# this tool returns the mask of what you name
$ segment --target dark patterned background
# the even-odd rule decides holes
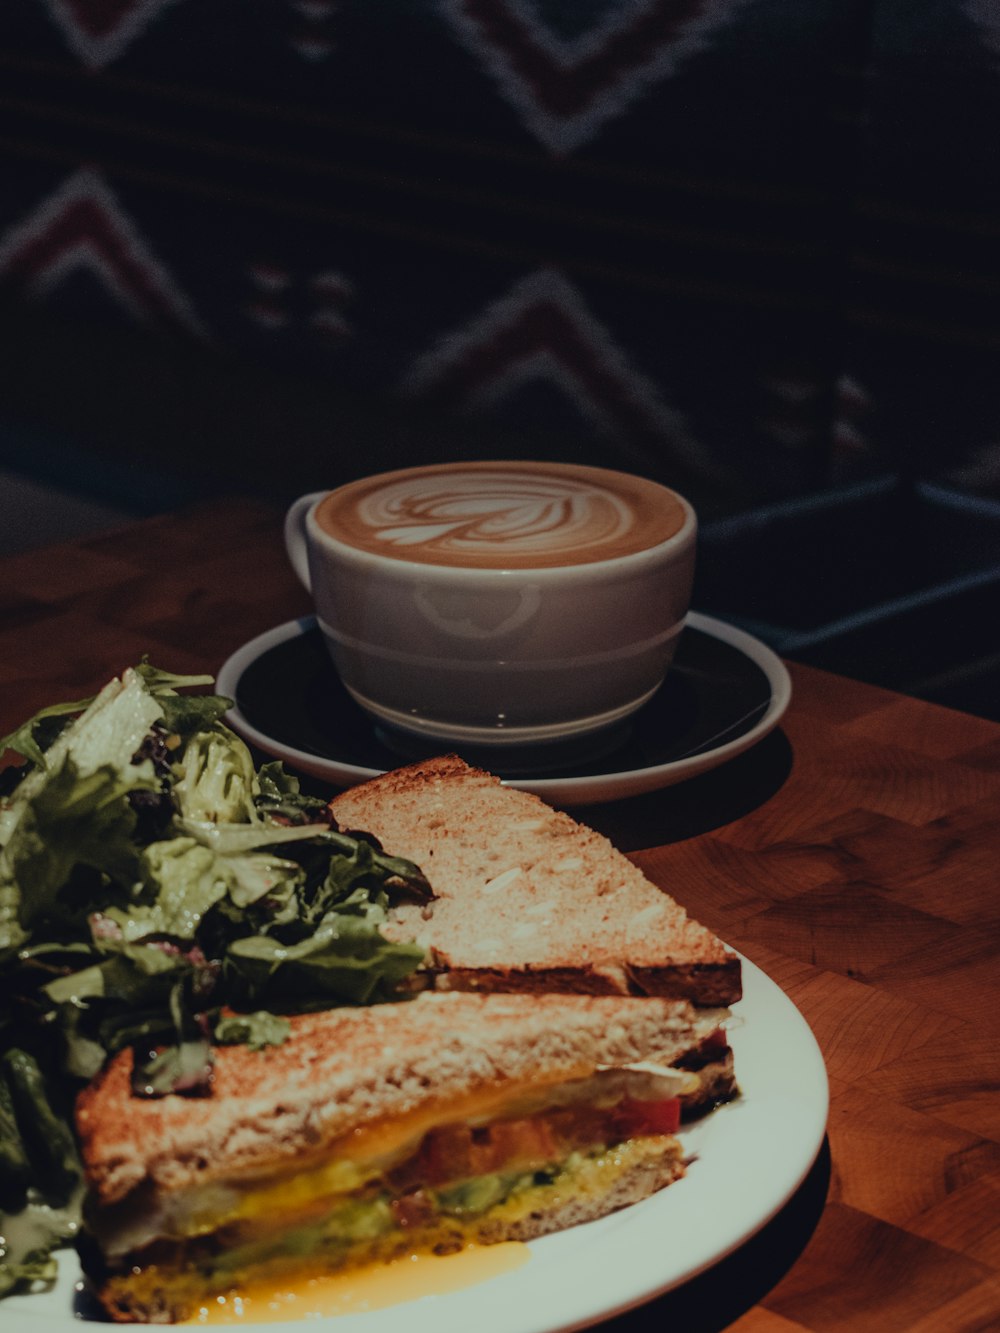
[[[146,510],[224,488],[288,499],[303,490],[403,462],[472,454],[583,458],[654,475],[689,492],[706,520],[699,603],[750,625],[789,653],[987,712],[997,706],[992,660],[1000,651],[989,608],[1000,579],[1000,360],[997,136],[1000,101],[1000,9],[995,0],[5,0],[0,9],[0,328],[4,337],[0,465]]]

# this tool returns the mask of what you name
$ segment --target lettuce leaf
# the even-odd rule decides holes
[[[61,729],[45,726],[48,722],[78,714],[90,703],[91,699],[57,704],[44,708],[9,734],[0,738],[0,757],[10,749],[35,765],[44,768],[46,763],[44,751]]]
[[[59,896],[70,883],[77,867],[90,867],[112,882],[129,883],[137,874],[139,859],[135,841],[136,815],[128,799],[131,792],[156,786],[151,765],[132,766],[124,775],[109,764],[82,775],[70,753],[65,753],[58,768],[49,772],[31,801],[26,803],[6,845],[0,851],[0,898],[6,909],[0,920],[0,960],[27,941],[38,924],[60,913]]]
[[[393,998],[397,984],[412,973],[424,957],[424,950],[417,945],[387,942],[371,919],[332,911],[313,932],[295,944],[286,944],[270,935],[251,936],[234,942],[227,955],[226,964],[231,976],[241,978],[247,996],[259,1003],[269,1000],[281,1002],[300,994],[339,1003],[369,1004]]]
[[[0,1072],[0,1207],[6,1210],[23,1208],[27,1196],[27,1192],[33,1178],[32,1168],[18,1123],[12,1092],[6,1077]]]
[[[27,760],[20,770],[7,769],[0,797],[0,1211],[19,1214],[15,1230],[26,1240],[15,1254],[0,1247],[0,1295],[52,1281],[52,1249],[71,1236],[78,1219],[80,1171],[69,1113],[73,1092],[115,1053],[131,1046],[138,1095],[210,1095],[215,1045],[243,1042],[258,1050],[285,1040],[289,1013],[336,1006],[407,999],[406,980],[424,959],[421,947],[389,941],[382,932],[391,904],[400,896],[428,899],[431,889],[416,865],[385,854],[374,838],[337,830],[325,802],[303,793],[297,780],[273,762],[256,769],[250,751],[222,720],[230,702],[213,694],[180,695],[182,687],[209,684],[211,678],[178,676],[142,662],[86,700],[45,708],[1,742]]]
[[[24,1049],[14,1048],[0,1057],[0,1073],[6,1082],[22,1139],[29,1151],[36,1181],[41,1184],[47,1199],[65,1205],[82,1180],[82,1170],[73,1134],[60,1109],[55,1106],[51,1087],[37,1059]]]
[[[42,1245],[18,1259],[7,1259],[7,1249],[0,1249],[0,1297],[26,1290],[45,1290],[54,1285],[58,1274],[58,1261],[52,1252],[70,1238],[63,1230],[59,1229],[48,1234]]]
[[[58,1276],[54,1250],[70,1241],[78,1228],[82,1173],[75,1142],[65,1111],[53,1095],[52,1083],[35,1057],[21,1048],[10,1048],[0,1059],[0,1220],[0,1294],[49,1288]],[[17,1219],[11,1228],[4,1216]]]
[[[217,723],[208,730],[195,732],[184,749],[179,764],[179,775],[173,784],[173,794],[180,815],[187,820],[208,823],[252,822],[258,817],[254,801],[258,791],[257,776],[249,750],[227,727]]]
[[[291,1024],[287,1019],[264,1010],[259,1010],[251,1013],[225,1015],[219,1018],[213,1028],[213,1038],[217,1045],[246,1044],[251,1050],[258,1051],[268,1046],[280,1046],[291,1035]]]

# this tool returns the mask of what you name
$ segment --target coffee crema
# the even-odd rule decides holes
[[[314,515],[321,530],[339,541],[363,551],[411,562],[452,567],[515,569],[562,567],[611,559],[654,548],[680,532],[688,515],[680,499],[669,489],[651,480],[615,471],[569,464],[524,462],[475,462],[410,468],[358,480],[333,491],[320,501]]]

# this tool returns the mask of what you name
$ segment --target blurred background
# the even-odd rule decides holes
[[[301,492],[392,466],[464,456],[575,459],[645,473],[687,492],[703,519],[696,607],[748,628],[788,656],[1000,719],[1000,206],[996,149],[1000,109],[1000,9],[994,0],[5,0],[0,8],[0,550],[21,550],[226,492],[285,502]]]

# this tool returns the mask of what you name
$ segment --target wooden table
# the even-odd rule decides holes
[[[810,669],[792,667],[794,701],[779,732],[721,770],[664,792],[580,812],[634,856],[645,871],[779,983],[809,1021],[827,1060],[832,1096],[827,1145],[796,1197],[754,1240],[688,1285],[614,1321],[618,1333],[654,1327],[685,1332],[795,1333],[799,1330],[921,1331],[1000,1329],[1000,726]],[[307,599],[286,565],[276,512],[239,499],[143,522],[117,532],[0,561],[0,734],[47,702],[84,696],[146,652],[156,664],[180,672],[214,670],[247,638],[307,610]]]

